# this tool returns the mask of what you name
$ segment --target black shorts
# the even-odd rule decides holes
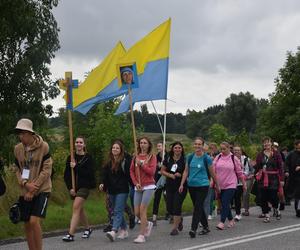
[[[82,188],[78,189],[75,196],[71,196],[71,199],[74,200],[76,196],[77,197],[80,197],[86,200],[88,198],[89,194],[89,189],[87,188]]]
[[[20,205],[21,221],[27,222],[30,218],[30,216],[34,216],[42,218],[46,218],[46,213],[48,202],[48,198],[49,200],[50,193],[47,193],[43,192],[34,197],[31,201],[25,201],[23,196],[20,196],[19,201]]]

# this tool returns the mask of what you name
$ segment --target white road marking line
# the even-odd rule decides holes
[[[283,234],[291,232],[298,231],[300,230],[300,228],[292,228],[294,229],[290,229],[282,231],[272,233],[268,234],[265,234],[261,236],[258,236],[250,238],[239,240],[234,242],[224,243],[226,244],[221,244],[209,247],[201,248],[197,249],[200,250],[210,250],[222,247],[222,248],[228,246],[239,244],[247,242],[264,238],[271,237],[276,235]]]
[[[230,242],[231,241],[235,242],[246,238],[249,238],[257,236],[261,237],[261,239],[264,234],[270,235],[269,234],[274,232],[279,231],[287,230],[292,228],[296,228],[297,229],[293,231],[300,230],[300,225],[300,224],[296,224],[288,226],[273,229],[259,232],[251,234],[244,235],[231,238],[225,239],[218,241],[207,243],[186,248],[180,249],[183,250],[188,250],[199,249],[204,247],[208,247],[213,245],[222,244],[226,244],[226,242]],[[299,228],[297,228],[298,226]]]

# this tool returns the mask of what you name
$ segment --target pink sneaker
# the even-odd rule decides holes
[[[145,239],[144,235],[138,235],[138,236],[134,241],[134,243],[145,243],[146,240]]]
[[[234,220],[233,220],[229,221],[229,222],[227,226],[229,228],[230,228],[234,227],[235,223]]]
[[[220,230],[224,230],[225,228],[225,227],[224,223],[221,222],[215,227]]]

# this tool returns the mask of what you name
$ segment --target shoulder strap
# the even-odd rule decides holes
[[[192,154],[188,155],[188,166],[190,166],[190,164],[194,156],[194,153],[190,153]]]
[[[234,167],[236,167],[234,157],[233,153],[231,156],[231,157]]]
[[[205,152],[204,158],[205,159],[203,159],[207,174],[208,178],[209,180],[210,178],[210,173],[209,172],[207,158],[208,156]]]

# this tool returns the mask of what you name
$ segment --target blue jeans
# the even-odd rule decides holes
[[[215,192],[214,188],[209,187],[208,192],[208,193],[204,202],[204,210],[206,215],[209,216],[207,215],[212,215],[213,207],[213,202],[215,198]]]
[[[124,212],[128,196],[128,193],[119,193],[121,194],[112,195],[110,194],[109,196],[112,203],[113,209],[113,223],[112,230],[114,231],[118,231],[119,227],[120,228],[124,230],[128,227],[127,226],[126,221],[124,217]]]
[[[221,222],[224,223],[225,223],[227,217],[230,222],[233,218],[231,211],[230,205],[235,193],[236,189],[230,188],[232,189],[225,189],[221,190]]]

